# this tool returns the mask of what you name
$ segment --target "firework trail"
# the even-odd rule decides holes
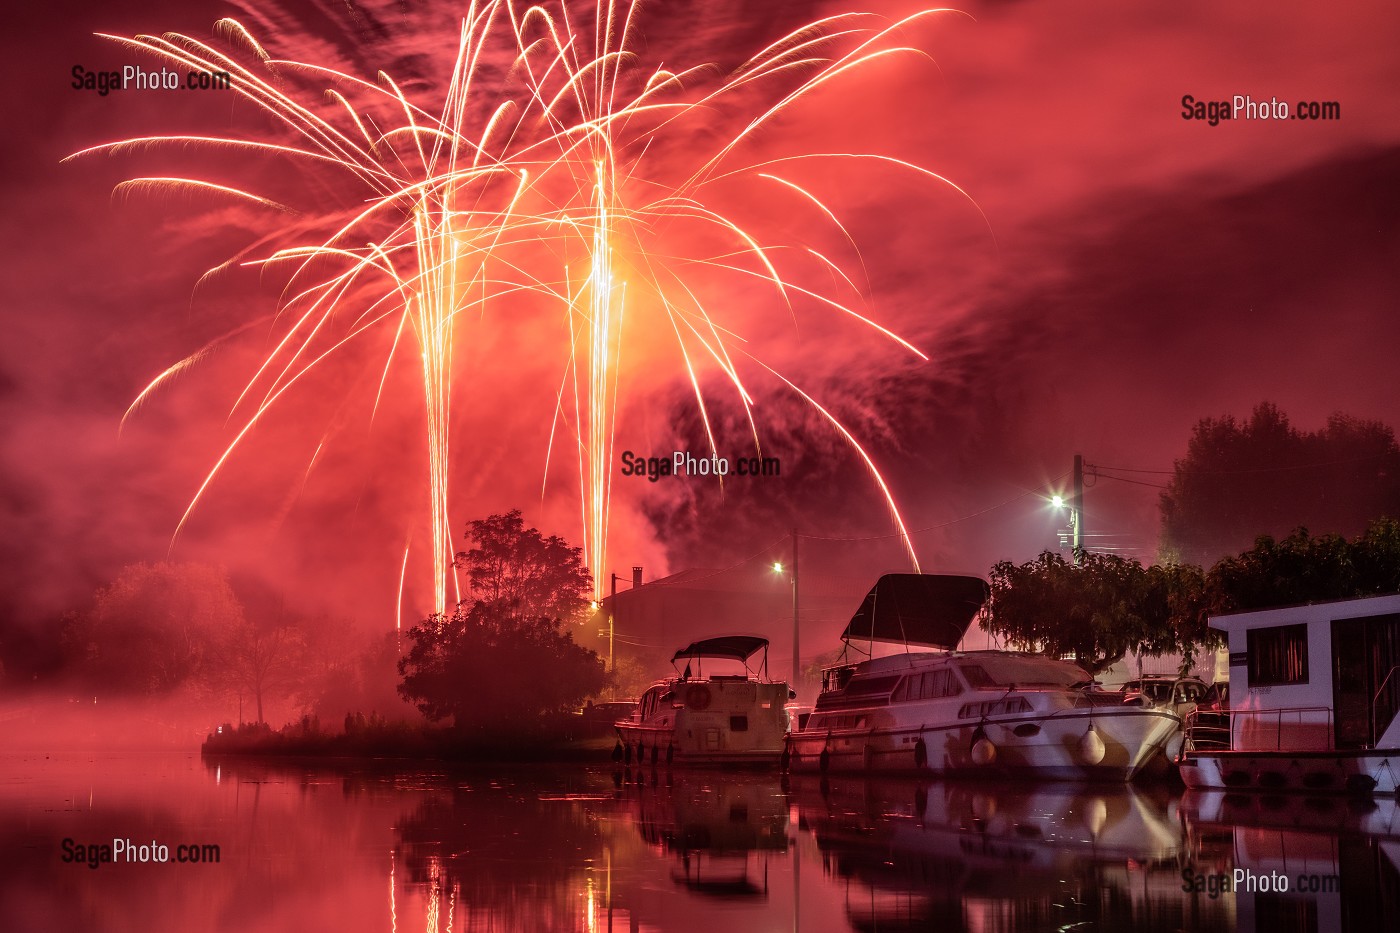
[[[591,10],[591,30],[560,0],[557,6],[534,6],[512,21],[531,97],[546,127],[542,147],[559,147],[533,184],[537,192],[564,191],[558,202],[559,222],[577,233],[587,250],[586,301],[574,296],[570,306],[583,320],[575,326],[574,395],[587,562],[595,571],[595,593],[601,597],[611,495],[609,466],[613,458],[625,307],[662,314],[672,330],[713,454],[719,455],[697,368],[708,360],[733,388],[757,448],[761,445],[749,390],[735,357],[749,357],[736,333],[713,313],[696,277],[732,276],[742,290],[759,280],[771,287],[774,302],[790,312],[795,299],[807,299],[860,320],[926,361],[917,348],[831,293],[803,285],[803,279],[780,270],[777,254],[791,247],[786,241],[767,242],[711,199],[711,193],[757,182],[780,185],[800,198],[844,243],[855,244],[835,212],[813,191],[781,173],[796,163],[853,161],[896,168],[961,189],[926,169],[881,154],[853,152],[809,153],[758,159],[745,154],[753,137],[776,131],[782,114],[845,74],[891,55],[924,54],[890,42],[906,27],[943,10],[925,10],[891,24],[869,14],[836,15],[804,25],[771,44],[726,77],[705,63],[679,70],[644,66],[638,48],[638,3],[601,0]],[[869,454],[829,410],[781,374],[754,360],[829,421],[861,458],[881,492],[916,570],[917,558],[894,499]],[[676,228],[699,226],[724,244],[708,256],[677,245]],[[851,276],[820,252],[807,249],[821,272],[859,292]],[[698,144],[715,123],[741,127],[739,132]]]
[[[782,114],[848,73],[891,55],[924,54],[894,42],[903,27],[943,10],[926,10],[892,23],[866,13],[819,19],[778,39],[727,76],[705,63],[683,68],[642,65],[637,4],[602,0],[589,8],[472,1],[462,21],[457,53],[440,106],[415,104],[386,73],[370,81],[324,66],[273,58],[240,22],[221,20],[226,50],[180,34],[105,38],[184,68],[228,72],[233,91],[273,120],[269,139],[147,136],[94,146],[71,157],[188,144],[285,160],[327,177],[350,205],[330,222],[245,188],[194,178],[135,178],[118,186],[121,194],[170,189],[233,198],[273,212],[270,232],[231,261],[283,272],[282,334],[233,404],[241,426],[202,482],[176,528],[177,535],[234,452],[274,404],[326,359],[375,332],[393,333],[379,379],[381,397],[406,332],[421,359],[435,612],[444,612],[455,581],[449,513],[454,355],[466,325],[514,294],[535,295],[567,309],[569,353],[556,404],[546,468],[561,427],[577,449],[585,554],[599,596],[606,571],[611,461],[623,378],[624,316],[669,328],[714,454],[718,452],[701,384],[712,369],[733,389],[757,448],[760,440],[746,368],[770,374],[829,421],[860,457],[879,488],[916,569],[918,563],[897,506],[868,452],[819,400],[744,349],[741,325],[715,310],[712,294],[724,279],[746,291],[761,282],[785,315],[804,302],[849,316],[926,360],[914,346],[855,307],[861,298],[854,276],[825,253],[761,234],[724,207],[746,185],[776,186],[798,200],[854,255],[854,242],[833,208],[790,170],[812,162],[884,169],[962,189],[924,168],[874,152],[806,152],[758,158],[751,143],[760,135],[780,134]],[[292,79],[326,83],[321,101],[308,103],[287,88]],[[141,393],[140,400],[197,360],[204,350],[170,367]],[[513,63],[508,77],[482,75],[503,50]],[[710,131],[716,124],[741,128],[727,136]]]
[[[223,195],[281,212],[273,230],[232,262],[290,269],[280,315],[291,323],[236,400],[232,414],[242,413],[242,426],[205,477],[176,528],[177,536],[233,453],[270,408],[328,356],[377,329],[392,328],[393,336],[380,381],[381,395],[406,329],[412,334],[422,369],[435,612],[443,612],[456,579],[451,569],[453,548],[448,508],[453,360],[459,314],[487,300],[494,290],[536,286],[526,279],[493,280],[489,262],[511,224],[511,206],[525,186],[525,172],[509,167],[499,147],[508,103],[488,113],[481,127],[468,124],[480,111],[471,105],[473,73],[500,20],[500,3],[472,4],[463,22],[458,52],[441,112],[431,113],[413,105],[391,77],[381,73],[375,84],[323,66],[275,59],[239,22],[224,19],[216,25],[232,47],[227,52],[182,34],[105,38],[188,69],[229,73],[232,90],[274,120],[274,138],[269,140],[186,136],[143,137],[95,146],[68,158],[166,145],[188,145],[295,160],[332,175],[332,184],[362,199],[342,222],[316,238],[249,260],[256,249],[315,232],[325,218],[303,219],[273,199],[236,187],[190,178],[137,178],[118,185],[120,195],[161,188]],[[311,76],[332,84],[323,92],[330,105],[304,103],[283,89],[288,75]],[[140,394],[138,402],[206,352],[202,351],[167,369]]]

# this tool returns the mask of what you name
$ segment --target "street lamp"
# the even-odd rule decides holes
[[[1070,544],[1072,551],[1072,561],[1077,564],[1079,560],[1078,552],[1081,546],[1079,528],[1079,517],[1078,510],[1067,504],[1062,496],[1056,495],[1051,498],[1052,507],[1057,511],[1068,510],[1069,530],[1060,530],[1060,548]]]
[[[1082,455],[1075,454],[1072,471],[1072,491],[1068,503],[1062,495],[1053,495],[1050,501],[1056,510],[1067,508],[1069,512],[1070,524],[1069,536],[1071,540],[1073,564],[1079,564],[1085,543],[1083,522],[1084,486],[1084,464]],[[1065,542],[1062,535],[1062,547]]]

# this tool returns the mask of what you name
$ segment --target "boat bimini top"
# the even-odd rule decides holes
[[[893,573],[880,577],[850,621],[841,637],[844,642],[862,641],[927,646],[950,651],[956,648],[977,616],[989,594],[988,583],[976,576]]]
[[[764,656],[757,668],[766,674],[768,640],[759,636],[745,635],[732,635],[709,638],[697,641],[676,652],[672,659],[673,666],[682,659],[686,660],[686,676],[689,676],[690,661],[708,658],[735,660],[743,664],[747,671],[749,659],[762,651]]]

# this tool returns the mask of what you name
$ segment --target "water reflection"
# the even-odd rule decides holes
[[[170,756],[144,759],[6,759],[0,790],[0,914],[9,929],[132,929],[446,931],[827,931],[932,929],[955,931],[1185,930],[1275,933],[1389,928],[1400,915],[1400,818],[1395,801],[1180,793],[1166,788],[919,782],[713,772],[524,767],[465,771],[440,768],[290,766],[229,759],[210,763]],[[214,865],[105,865],[96,870],[59,861],[63,838],[97,841],[118,837],[218,843],[223,857]],[[1236,870],[1291,879],[1289,891],[1211,890],[1205,879],[1234,876]],[[1298,879],[1315,877],[1320,888],[1303,891]]]
[[[623,797],[627,802],[638,833],[646,843],[672,856],[671,881],[692,893],[725,899],[769,897],[769,868],[774,855],[785,857],[789,847],[787,803],[774,777],[744,781],[722,773],[710,774],[698,771],[667,773],[665,783],[650,781],[644,774],[623,785]]]
[[[1180,804],[1189,836],[1230,846],[1228,854],[1217,852],[1212,864],[1227,871],[1238,916],[1238,933],[1342,933],[1346,931],[1393,929],[1400,914],[1400,807],[1394,798],[1265,795],[1188,791]]]
[[[793,792],[803,829],[813,833],[827,872],[851,886],[847,911],[853,929],[942,929],[953,930],[1229,928],[1226,916],[1185,917],[1178,868],[1181,828],[1166,796],[1117,786],[1051,785],[1039,786],[820,779],[793,781]]]

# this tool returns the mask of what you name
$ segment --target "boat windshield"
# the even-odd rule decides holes
[[[1073,664],[1048,658],[1026,657],[986,657],[975,661],[961,662],[957,666],[964,677],[973,688],[1036,686],[1069,687],[1087,685],[1092,679],[1085,671]]]

